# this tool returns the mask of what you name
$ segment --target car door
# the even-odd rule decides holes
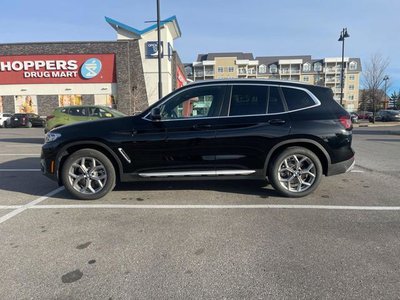
[[[145,118],[147,125],[137,125],[133,143],[137,144],[131,148],[131,153],[135,158],[138,172],[144,177],[159,176],[209,175],[214,175],[215,168],[214,164],[216,148],[215,141],[215,128],[225,95],[226,84],[212,84],[208,85],[189,87],[176,94],[158,106],[161,113],[161,120],[151,120],[150,114]],[[159,142],[164,132],[164,140]]]
[[[223,113],[227,116],[220,116],[216,130],[216,141],[218,148],[218,153],[216,154],[215,163],[217,172],[228,172],[239,175],[247,175],[251,174],[262,175],[266,157],[271,148],[284,136],[289,134],[291,123],[289,118],[278,86],[270,86],[263,84],[235,84],[231,86],[230,99],[224,104]]]

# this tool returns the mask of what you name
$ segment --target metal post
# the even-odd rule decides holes
[[[158,59],[158,95],[160,100],[162,97],[162,77],[161,58],[161,50],[162,52],[161,45],[160,26],[160,0],[157,0],[157,39]]]
[[[345,38],[350,37],[350,36],[347,31],[347,28],[343,28],[341,32],[340,36],[338,40],[342,42],[342,54],[341,73],[341,86],[340,101],[340,105],[343,106],[343,97],[344,79],[344,43]]]
[[[383,79],[385,83],[385,87],[384,102],[384,106],[386,110],[388,107],[387,105],[386,107],[387,93],[387,81],[389,80],[389,76],[387,75],[385,75]]]
[[[340,101],[340,105],[343,106],[343,97],[344,79],[344,48],[345,38],[343,37],[342,39],[342,53],[341,70],[341,86]],[[344,30],[343,28],[342,35],[342,36],[344,36]]]

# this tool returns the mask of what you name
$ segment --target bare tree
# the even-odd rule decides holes
[[[382,96],[380,91],[382,87],[386,73],[386,70],[389,64],[389,59],[384,57],[380,54],[377,53],[372,55],[370,59],[365,65],[363,73],[363,77],[362,81],[364,89],[368,90],[370,94],[372,99],[373,113],[373,122],[375,122],[375,117],[377,101]]]

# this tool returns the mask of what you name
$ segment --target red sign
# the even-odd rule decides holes
[[[74,83],[111,83],[116,82],[115,63],[115,54],[93,54],[69,55],[40,55],[18,56],[0,56],[0,84],[51,84]]]
[[[176,71],[177,69],[176,74],[176,84],[177,86],[175,87],[179,88],[185,85],[186,85],[187,81],[186,77],[183,72],[182,72],[178,66],[177,65]]]

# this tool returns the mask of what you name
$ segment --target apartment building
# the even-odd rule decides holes
[[[334,94],[334,99],[340,102],[341,86],[341,65],[342,61],[341,57],[314,59],[310,55],[294,56],[266,56],[254,57],[252,53],[234,52],[229,53],[217,53],[199,54],[196,61],[189,64],[185,64],[185,69],[187,78],[194,81],[214,79],[241,78],[260,78],[295,81],[324,86],[331,88]],[[355,58],[345,57],[344,62],[343,106],[349,111],[354,111],[358,109],[359,93],[359,87],[361,68],[361,62],[359,58]]]

